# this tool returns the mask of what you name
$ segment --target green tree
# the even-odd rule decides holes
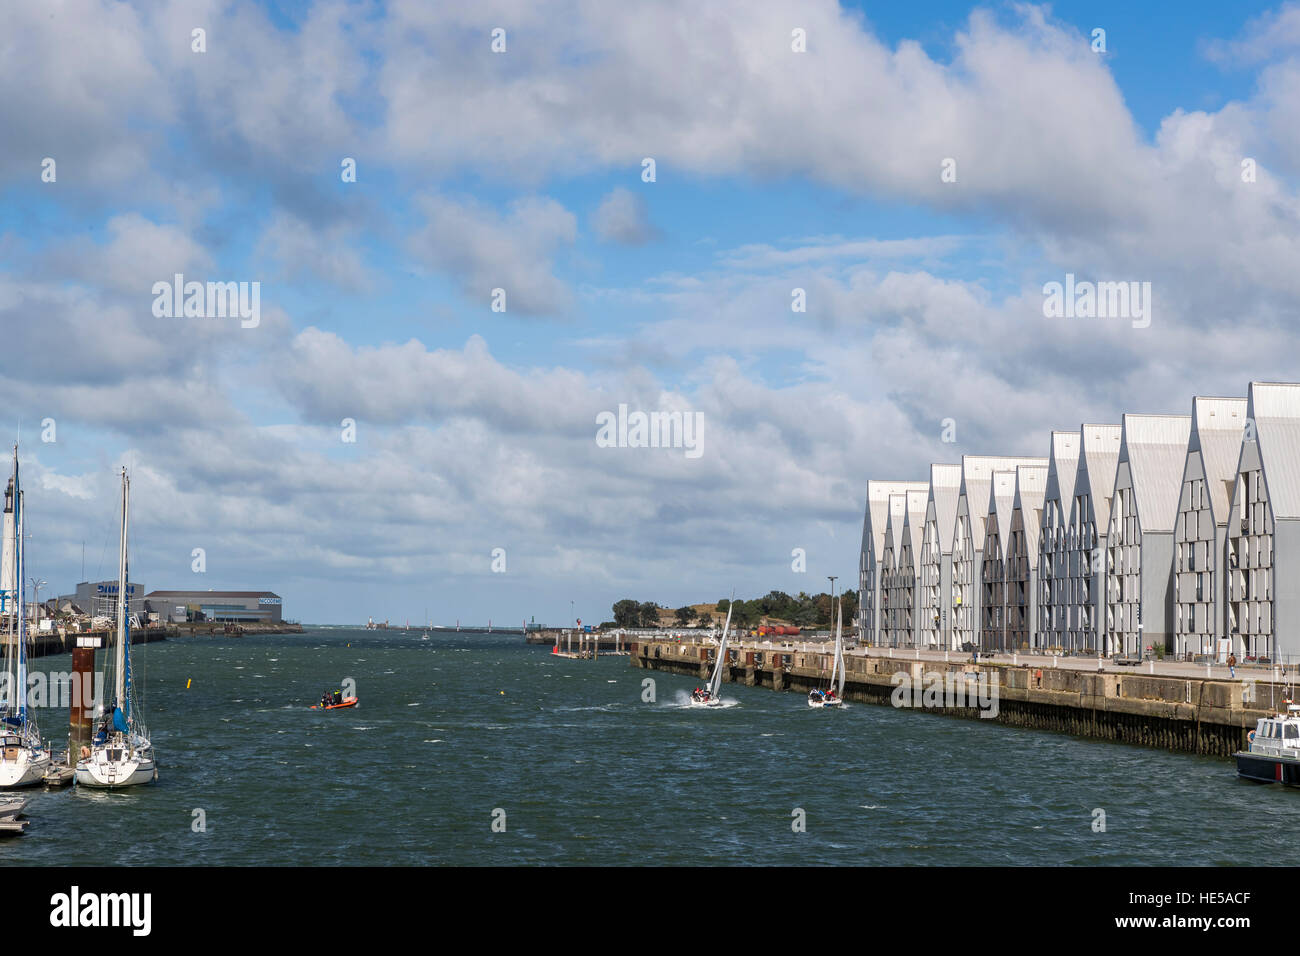
[[[675,623],[679,626],[686,627],[690,625],[695,616],[695,611],[690,605],[686,605],[677,609],[675,613]]]
[[[624,599],[615,603],[612,607],[615,624],[622,627],[634,627],[639,626],[640,616],[640,606],[637,601],[630,599]]]

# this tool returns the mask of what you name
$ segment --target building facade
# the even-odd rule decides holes
[[[203,620],[239,623],[279,623],[282,619],[282,598],[273,592],[196,590],[192,591],[153,591],[143,596],[148,610],[159,615],[164,621],[183,621],[196,618],[195,611],[200,612]]]
[[[116,613],[119,586],[119,582],[115,579],[110,581],[81,582],[77,585],[74,593],[59,597],[59,607],[69,601],[83,612],[92,616],[115,617]],[[128,616],[142,617],[145,612],[146,591],[144,584],[128,581],[127,586],[127,600]]]
[[[889,515],[889,496],[927,488],[927,482],[872,480],[868,484],[860,555],[859,610],[858,619],[859,641],[865,644],[882,644],[881,601],[881,564]]]
[[[923,645],[932,648],[950,648],[952,601],[952,546],[957,504],[961,483],[961,466],[957,464],[936,464],[931,465],[918,586],[921,592],[920,624]]]
[[[1293,585],[1300,562],[1300,385],[1253,382],[1249,385],[1247,419],[1237,467],[1226,539],[1227,623],[1233,653],[1242,659],[1264,657],[1287,665],[1300,661],[1300,593]]]
[[[919,574],[928,491],[908,491],[905,496],[905,511],[899,564],[900,590],[897,608],[901,620],[895,635],[896,641],[894,646],[914,647],[919,645],[921,637],[921,616],[922,590],[920,586]]]
[[[1052,435],[1039,541],[1038,570],[1037,630],[1035,645],[1045,649],[1060,649],[1066,644],[1068,603],[1070,537],[1069,518],[1072,506],[1074,485],[1077,475],[1081,432],[1053,431]]]
[[[1122,436],[1121,425],[1083,424],[1080,433],[1080,451],[1070,512],[1067,601],[1067,629],[1064,648],[1067,652],[1095,654],[1102,652],[1105,633],[1105,537],[1109,524],[1111,501]]]
[[[1046,459],[965,455],[962,460],[962,483],[958,498],[956,518],[954,524],[952,561],[953,565],[952,590],[953,611],[952,648],[977,647],[980,639],[980,599],[982,586],[980,581],[992,475],[996,471],[1009,471],[1020,465],[1046,465]]]
[[[1006,557],[1003,547],[1009,543],[1010,521],[1014,506],[1015,484],[1015,470],[993,472],[985,524],[986,530],[981,569],[980,626],[980,648],[986,651],[1002,651],[1006,645]]]
[[[901,566],[906,516],[906,493],[889,495],[887,511],[888,515],[881,564],[881,642],[888,646],[900,646],[900,633],[904,627],[903,611],[908,606],[904,576]]]
[[[1246,398],[1193,398],[1192,423],[1181,487],[1175,531],[1174,582],[1174,652],[1179,658],[1206,657],[1226,659],[1227,605],[1223,566],[1227,540],[1228,518],[1247,414]]]
[[[1191,426],[1191,416],[1126,414],[1122,418],[1122,435],[1106,543],[1106,626],[1105,653],[1139,658],[1148,650],[1173,650],[1173,602],[1174,530]]]
[[[1006,549],[1006,646],[1014,651],[1039,647],[1037,639],[1038,567],[1042,516],[1048,467],[1019,466],[1016,470],[1015,492],[1010,528],[1009,545]]]

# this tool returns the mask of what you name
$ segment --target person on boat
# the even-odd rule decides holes
[[[343,695],[341,690],[336,690],[334,693],[333,703],[337,705],[343,703]]]
[[[329,707],[331,698],[329,692],[323,692],[320,701],[320,706],[323,708]]]

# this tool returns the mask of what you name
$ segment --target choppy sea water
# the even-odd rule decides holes
[[[1240,782],[1227,762],[865,704],[849,704],[840,712],[809,709],[800,694],[724,684],[725,709],[705,710],[684,706],[694,679],[633,669],[625,656],[589,662],[558,658],[513,636],[332,629],[232,640],[189,637],[135,648],[134,660],[146,683],[145,708],[160,765],[160,782],[123,792],[29,790],[26,834],[0,838],[0,864],[107,865],[738,864],[974,865],[1033,864],[1167,865],[1296,863],[1287,835],[1300,820],[1300,792]],[[323,689],[341,687],[345,677],[355,681],[360,708],[329,712],[309,710]],[[43,735],[63,740],[67,710],[40,711]],[[34,670],[67,671],[67,655],[33,661]],[[646,677],[655,680],[656,702],[642,701]]]

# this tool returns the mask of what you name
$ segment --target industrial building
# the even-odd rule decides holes
[[[1070,514],[1068,584],[1066,591],[1067,632],[1064,649],[1079,653],[1099,653],[1105,630],[1105,579],[1104,575],[1105,537],[1109,525],[1110,507],[1122,436],[1121,425],[1083,424],[1080,433],[1080,450]]]
[[[952,546],[958,496],[960,492],[962,470],[960,464],[931,464],[918,586],[921,592],[920,611],[920,625],[923,646],[933,648],[948,648],[952,603]]]
[[[1191,416],[1126,414],[1122,418],[1122,434],[1106,542],[1106,620],[1105,653],[1139,658],[1147,648],[1173,647],[1172,574],[1174,555],[1174,531],[1191,427]]]
[[[868,644],[882,643],[881,602],[881,564],[889,515],[889,499],[891,495],[927,489],[927,483],[922,481],[891,481],[869,480],[860,554],[859,609],[858,622],[859,640]]]
[[[1037,646],[1036,635],[1037,622],[1039,541],[1048,468],[1039,466],[1019,466],[1016,470],[1015,490],[1010,529],[1009,545],[1006,549],[1006,646],[1013,649],[1025,649]]]
[[[1175,533],[1174,584],[1175,594],[1174,649],[1176,656],[1218,656],[1221,642],[1227,639],[1227,604],[1222,569],[1227,537],[1228,520],[1247,415],[1246,398],[1210,398],[1193,398],[1192,423],[1181,487]]]
[[[1039,540],[1037,635],[1032,645],[1043,649],[1063,647],[1066,642],[1069,575],[1069,518],[1072,506],[1074,485],[1077,475],[1081,432],[1052,431],[1050,453]]]
[[[83,613],[93,616],[116,617],[119,582],[115,579],[110,581],[81,582],[76,586],[75,593],[58,598],[58,605],[61,609],[65,604],[70,603]],[[127,581],[127,606],[128,616],[142,617],[145,612],[145,588],[143,584]]]
[[[282,619],[282,599],[278,594],[266,591],[234,591],[197,590],[193,591],[153,591],[143,596],[149,612],[158,614],[163,621],[173,622],[200,620],[239,623],[280,623]]]
[[[1275,586],[1279,580],[1294,582],[1300,562],[1300,385],[1253,382],[1249,384],[1247,421],[1237,467],[1226,541],[1228,627],[1232,650],[1243,659],[1263,657],[1294,664],[1300,656],[1300,591],[1294,586]]]

